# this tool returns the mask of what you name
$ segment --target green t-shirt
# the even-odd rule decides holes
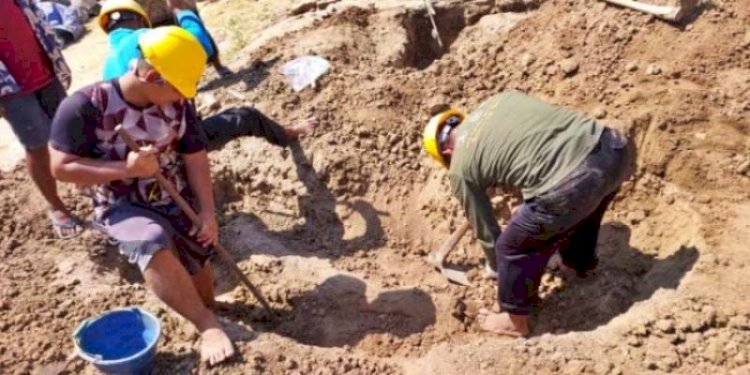
[[[521,190],[523,197],[527,200],[546,192],[578,166],[596,145],[603,130],[602,126],[579,112],[555,106],[516,91],[508,91],[488,99],[457,128],[458,136],[449,171],[450,182],[453,192],[461,202],[493,269],[495,269],[494,243],[500,232],[486,189],[493,186]]]

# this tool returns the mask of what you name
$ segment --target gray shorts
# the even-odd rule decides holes
[[[51,123],[57,109],[62,101],[66,96],[66,91],[58,80],[54,79],[52,83],[41,89],[34,92],[0,100],[0,104],[3,108],[5,116],[10,124],[13,131],[25,149],[31,150],[47,146],[50,135]]]
[[[188,218],[176,204],[158,208],[146,207],[126,202],[122,202],[112,206],[95,221],[95,226],[106,234],[117,243],[120,253],[128,258],[129,263],[137,264],[142,272],[146,270],[152,257],[156,252],[167,249],[176,252],[180,261],[191,275],[197,274],[204,266],[213,254],[213,249],[206,249],[192,239],[188,234],[192,225]]]

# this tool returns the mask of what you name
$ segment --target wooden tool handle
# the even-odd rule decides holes
[[[220,258],[250,291],[266,310],[272,318],[276,316],[270,306],[260,292],[249,280],[238,266],[228,251],[217,241],[213,246]],[[163,189],[167,191],[170,196],[178,205],[196,227],[201,228],[202,222],[194,210],[190,205],[180,194],[172,183],[163,176],[158,170],[154,177]],[[120,124],[116,129],[119,135],[131,150],[139,150],[140,146]]]
[[[440,265],[442,265],[449,252],[453,250],[463,236],[470,228],[470,223],[466,220],[449,238],[441,247],[438,251],[436,255],[436,262]]]

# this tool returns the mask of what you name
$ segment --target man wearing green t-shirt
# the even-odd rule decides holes
[[[516,91],[508,91],[488,99],[467,117],[459,111],[451,109],[433,117],[424,132],[424,148],[430,155],[449,170],[448,174],[452,191],[460,201],[485,253],[488,272],[497,275],[499,305],[505,313],[480,312],[479,322],[484,330],[511,336],[527,336],[530,331],[528,315],[537,298],[537,290],[546,264],[556,250],[560,253],[562,270],[584,274],[598,264],[595,249],[600,225],[606,208],[627,176],[626,139],[613,129],[607,128],[578,112],[555,106]],[[502,233],[495,217],[486,190],[495,186],[520,190],[524,200]]]

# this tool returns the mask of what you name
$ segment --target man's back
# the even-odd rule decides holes
[[[521,189],[525,198],[529,199],[545,191],[566,175],[582,161],[595,145],[602,131],[602,127],[579,112],[555,106],[516,91],[508,91],[487,100],[458,127],[458,137],[456,149],[452,158],[450,172],[451,180],[468,179],[482,187],[497,185]]]

